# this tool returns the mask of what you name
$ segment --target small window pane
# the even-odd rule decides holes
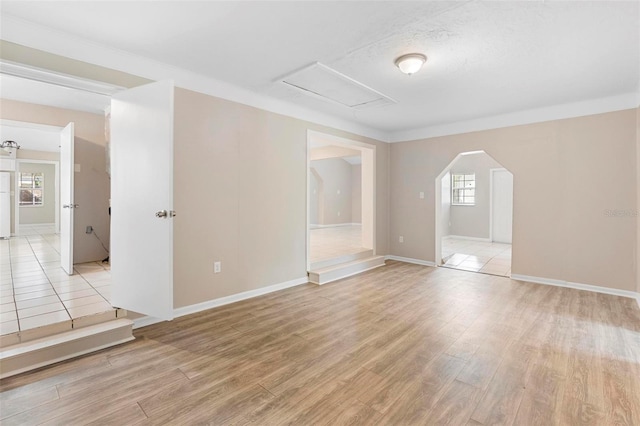
[[[18,178],[20,187],[19,202],[20,206],[42,206],[44,201],[43,199],[44,177],[44,173],[20,173]]]
[[[475,174],[452,174],[452,204],[463,205],[475,205]]]

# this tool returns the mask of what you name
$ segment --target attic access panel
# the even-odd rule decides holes
[[[340,104],[355,109],[361,109],[397,103],[395,100],[319,62],[316,62],[281,79],[282,82],[309,95]]]

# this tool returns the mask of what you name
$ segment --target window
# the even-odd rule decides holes
[[[44,173],[19,173],[20,199],[20,206],[43,206],[44,178]]]
[[[475,174],[452,174],[452,205],[475,205]]]

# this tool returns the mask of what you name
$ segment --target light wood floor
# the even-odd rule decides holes
[[[404,425],[423,424],[487,425],[492,424],[538,425],[640,425],[640,310],[632,299],[512,281],[507,278],[391,262],[388,266],[325,286],[305,285],[138,330],[134,342],[0,382],[2,426],[22,424],[210,424],[303,425],[326,424]]]

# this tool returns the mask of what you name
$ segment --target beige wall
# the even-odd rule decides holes
[[[377,249],[379,254],[387,254],[388,144],[213,97],[181,89],[175,89],[175,149],[174,204],[177,214],[174,224],[174,307],[181,307],[304,277],[306,272],[307,129],[314,130],[376,145],[377,153]],[[222,273],[213,274],[213,261],[222,261]],[[195,194],[209,194],[206,198]]]
[[[435,179],[459,152],[483,150],[514,174],[513,254],[512,272],[518,274],[628,290],[636,290],[636,219],[631,217],[611,217],[606,211],[636,209],[638,192],[634,186],[620,183],[637,181],[636,146],[637,140],[636,109],[617,112],[464,134],[391,144],[390,163],[390,252],[395,255],[431,261],[435,258],[435,235],[434,204]],[[418,198],[419,191],[425,191],[425,199]],[[404,235],[404,243],[398,243],[398,235]]]
[[[480,153],[462,156],[451,166],[451,173],[466,174],[475,174],[476,182],[475,201],[475,205],[470,206],[450,205],[450,224],[449,234],[457,236],[462,236],[487,239],[491,238],[490,233],[490,168],[501,168],[502,166],[485,153]]]
[[[105,159],[104,116],[71,110],[0,99],[0,118],[5,119],[64,127],[70,122],[75,122],[75,163],[81,165],[81,171],[75,173],[75,201],[80,207],[75,210],[74,239],[74,261],[77,263],[100,260],[106,257],[106,253],[94,236],[85,233],[85,227],[91,224],[107,247],[109,242],[109,226],[110,222],[108,214],[110,183],[106,170]]]
[[[351,210],[351,223],[362,223],[362,165],[355,165],[351,165],[351,199],[352,203]]]
[[[450,235],[451,219],[451,175],[449,171],[441,178],[441,206],[440,217],[441,237],[444,237]]]
[[[19,162],[19,173],[44,173],[43,202],[43,206],[19,206],[19,218],[20,224],[51,224],[55,223],[56,191],[55,192],[56,183],[55,164],[35,163]],[[19,201],[19,194],[17,198]]]
[[[328,158],[320,160],[314,160],[310,162],[310,166],[314,169],[322,183],[323,191],[322,190],[323,202],[318,204],[322,206],[323,212],[318,218],[322,217],[322,222],[316,224],[325,225],[352,223],[352,175],[351,164],[340,158]]]

